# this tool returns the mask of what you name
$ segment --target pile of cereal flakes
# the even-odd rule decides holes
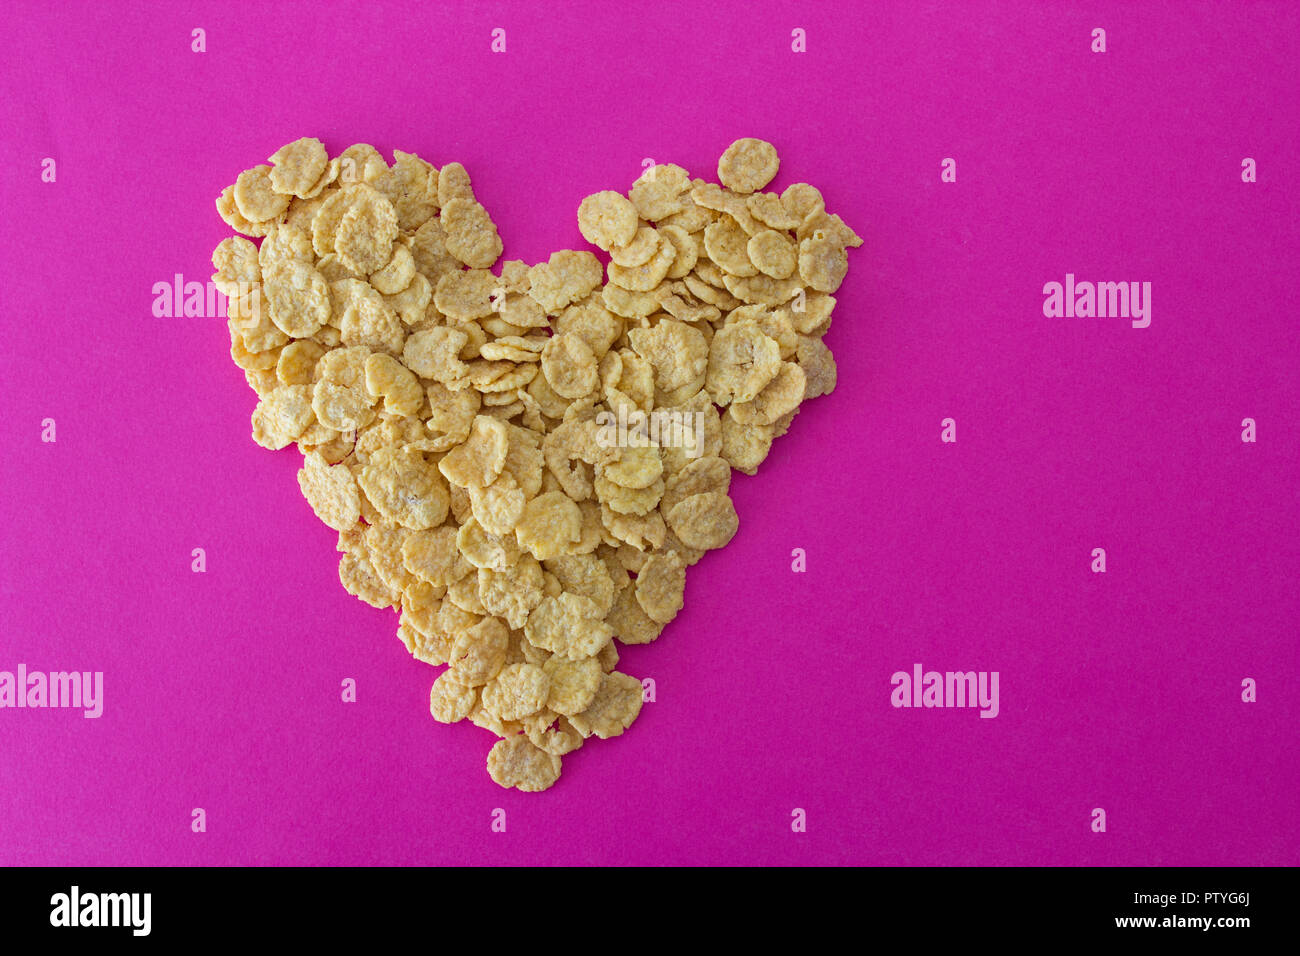
[[[591,251],[559,251],[539,265],[499,260],[502,240],[462,164],[433,165],[398,150],[392,166],[370,145],[354,145],[332,160],[316,138],[302,138],[240,175],[215,204],[224,220],[244,237],[225,238],[214,251],[215,283],[227,295],[232,357],[260,399],[251,419],[254,441],[275,451],[295,442],[304,459],[298,478],[306,502],[338,536],[340,580],[348,591],[374,607],[400,609],[398,635],[416,659],[446,668],[432,684],[431,713],[439,722],[471,721],[500,737],[487,756],[488,773],[500,786],[543,791],[558,780],[562,756],[590,739],[619,736],[642,707],[642,683],[619,670],[617,645],[653,642],[683,606],[686,568],[734,537],[739,521],[728,492],[732,468],[753,475],[804,402],[834,389],[837,367],[823,340],[847,266],[846,249],[862,242],[808,183],[762,193],[780,165],[772,144],[739,139],[720,158],[716,185],[669,164],[651,166],[624,194],[605,190],[583,199],[577,213],[581,235],[610,256],[607,272]]]

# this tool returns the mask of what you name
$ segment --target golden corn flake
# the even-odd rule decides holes
[[[415,261],[410,246],[404,242],[393,246],[391,258],[385,266],[370,276],[370,281],[376,290],[385,295],[396,295],[406,289],[417,275]]]
[[[721,156],[718,166],[719,181],[728,188],[739,193],[752,193],[763,188],[774,178],[779,168],[779,158],[775,148],[768,142],[753,138],[741,138],[732,143]]]
[[[316,379],[349,388],[363,388],[365,383],[365,365],[371,351],[361,345],[343,348],[335,348],[325,353],[318,361],[315,370]]]
[[[362,469],[357,481],[367,498],[382,515],[405,528],[417,531],[436,527],[444,520],[449,509],[449,492],[437,468],[425,460],[419,450],[409,444],[400,447],[390,446],[379,449]]]
[[[748,210],[755,219],[773,230],[784,232],[795,229],[802,223],[802,216],[794,215],[786,206],[778,194],[757,192],[747,197],[746,204]]]
[[[728,414],[722,417],[722,446],[720,454],[733,468],[749,475],[756,474],[758,468],[769,454],[774,436],[774,428],[769,425],[746,425],[738,423],[732,415]]]
[[[504,788],[516,788],[524,792],[539,792],[547,789],[555,783],[561,773],[561,758],[557,755],[548,753],[534,745],[526,736],[512,736],[498,741],[489,753],[487,760],[487,770],[493,781]]]
[[[218,213],[225,222],[233,229],[244,236],[257,237],[266,235],[275,223],[271,220],[264,222],[254,222],[249,220],[239,211],[234,198],[235,187],[233,185],[225,188],[216,201],[216,206]]]
[[[482,604],[478,594],[477,581],[475,575],[470,575],[448,586],[445,600],[477,618],[487,617],[488,611]]]
[[[272,450],[279,450],[296,440],[313,420],[312,389],[306,385],[278,386],[260,400],[252,415],[253,438],[259,445]]]
[[[474,418],[468,438],[441,458],[437,467],[446,479],[453,484],[465,487],[472,485],[483,487],[490,485],[498,478],[504,468],[509,445],[509,435],[506,424],[488,416],[479,415]]]
[[[246,382],[260,398],[264,398],[280,385],[272,369],[262,370],[256,370],[246,369],[244,373]]]
[[[603,477],[626,489],[644,489],[654,484],[663,473],[663,463],[658,447],[651,445],[640,447],[624,447],[619,449],[619,456],[617,460],[604,466],[602,470]]]
[[[371,186],[362,183],[352,195],[350,205],[340,220],[334,238],[334,251],[345,266],[360,274],[368,274],[377,271],[387,264],[392,254],[393,242],[399,234],[396,211],[390,201]]]
[[[402,558],[404,566],[415,576],[436,586],[443,586],[462,577],[469,571],[468,567],[457,573],[457,567],[461,562],[456,542],[457,532],[455,527],[443,527],[416,531],[406,537],[402,545]]]
[[[443,204],[440,215],[447,251],[462,263],[472,268],[489,268],[502,253],[503,246],[496,227],[484,207],[471,198],[457,198]]]
[[[515,530],[515,535],[520,546],[528,551],[539,561],[572,553],[573,545],[581,539],[582,515],[578,505],[561,490],[538,495],[527,503]]]
[[[433,683],[430,693],[430,711],[435,720],[444,723],[455,723],[467,718],[478,701],[479,689],[461,682],[456,671],[449,669],[441,674]]]
[[[245,171],[240,174],[234,186],[233,196],[235,205],[240,215],[250,223],[263,223],[277,218],[285,212],[289,204],[290,198],[274,191],[270,177],[271,167],[263,164]]]
[[[646,225],[639,228],[627,242],[610,250],[611,261],[619,267],[632,268],[646,264],[659,250],[662,243],[660,234],[654,227]]]
[[[525,362],[540,361],[542,351],[549,340],[546,336],[528,336],[502,335],[480,347],[480,354],[483,358],[493,361]]]
[[[609,282],[602,291],[602,301],[606,308],[614,314],[628,318],[639,318],[650,315],[660,308],[660,298],[655,294],[634,292]]]
[[[501,275],[502,283],[507,292],[526,295],[529,289],[529,265],[522,260],[506,260],[501,267]]]
[[[847,256],[844,248],[825,238],[810,238],[802,241],[799,246],[798,265],[800,278],[810,287],[818,292],[833,293],[838,289],[847,272]]]
[[[277,193],[308,198],[329,165],[329,158],[321,141],[311,137],[305,137],[283,147],[271,156],[270,160],[274,165],[269,174],[270,187]]]
[[[664,519],[657,510],[652,510],[645,514],[639,515],[618,512],[602,501],[600,506],[602,524],[611,537],[640,551],[658,548],[663,545],[667,531]]]
[[[806,217],[796,230],[796,237],[801,240],[808,238],[826,239],[841,248],[862,246],[863,240],[838,215],[828,214],[822,209],[812,213]]]
[[[815,398],[833,391],[837,381],[837,368],[831,351],[820,338],[801,336],[798,345],[796,354],[798,363],[805,373],[806,383],[805,398]]]
[[[395,313],[384,301],[382,296],[373,288],[362,282],[348,282],[349,292],[338,321],[341,342],[347,346],[365,346],[370,349],[386,351],[395,354],[401,354],[406,336],[405,329]]]
[[[733,310],[728,315],[724,324],[729,325],[751,321],[767,336],[777,342],[780,356],[783,360],[792,359],[798,344],[798,336],[792,326],[789,309],[783,308],[773,310],[761,305],[747,305]]]
[[[495,309],[493,295],[500,287],[500,279],[484,268],[450,272],[439,279],[433,300],[438,309],[454,322],[468,322],[491,315]]]
[[[439,171],[416,155],[395,150],[393,167],[385,175],[376,169],[376,175],[369,181],[392,202],[397,212],[399,228],[405,233],[415,230],[431,219],[437,213],[439,205],[438,196]]]
[[[732,539],[738,530],[738,518],[733,503],[726,493],[708,492],[688,497],[677,503],[669,513],[668,519],[673,531],[681,541],[689,547],[701,550],[710,550],[723,547]]]
[[[279,358],[283,351],[280,347],[261,352],[249,351],[245,337],[236,333],[232,333],[231,340],[231,357],[237,366],[249,372],[265,372],[272,373],[278,364]],[[276,376],[271,374],[271,388],[275,385]]]
[[[487,533],[497,535],[511,535],[522,516],[526,502],[526,497],[511,474],[503,470],[496,480],[487,486],[469,485],[468,490],[474,517]]]
[[[377,400],[382,398],[385,412],[393,415],[408,416],[416,414],[422,405],[425,395],[418,378],[396,359],[386,353],[373,353],[367,358],[365,368],[365,379],[367,391],[371,398]]]
[[[377,574],[367,555],[363,552],[352,551],[345,554],[340,560],[339,569],[340,581],[348,592],[374,607],[382,609],[392,607],[397,603],[398,598]]]
[[[536,496],[541,489],[544,464],[544,457],[540,449],[541,440],[537,433],[522,427],[512,425],[507,427],[508,447],[503,473],[509,473],[527,500]]]
[[[709,345],[700,331],[689,324],[672,319],[662,319],[650,328],[630,329],[627,338],[636,352],[653,366],[655,386],[663,391],[670,391],[691,383],[702,383],[708,366]]]
[[[813,292],[796,299],[788,305],[782,307],[781,311],[788,314],[792,326],[798,334],[821,336],[829,329],[836,300],[834,296],[817,292]]]
[[[402,362],[411,370],[420,376],[450,386],[460,380],[467,372],[467,367],[459,356],[469,341],[468,333],[462,329],[441,326],[412,333],[405,340],[402,352]]]
[[[619,662],[619,653],[612,640],[595,656],[600,663],[603,673],[608,674],[614,672]]]
[[[573,727],[567,718],[559,715],[548,708],[526,718],[522,722],[529,740],[537,747],[547,753],[560,757],[581,747],[585,739]]]
[[[610,612],[606,618],[613,630],[614,638],[626,645],[634,645],[651,643],[661,635],[664,626],[648,616],[637,599],[635,587],[628,586],[617,594]]]
[[[450,644],[445,635],[438,631],[423,631],[410,620],[407,612],[404,608],[399,624],[397,635],[407,650],[416,659],[435,667],[445,664],[450,651]]]
[[[359,492],[354,478],[346,467],[328,465],[320,454],[314,452],[305,456],[303,466],[297,475],[300,489],[315,513],[328,527],[338,531],[344,531],[356,525],[360,516]]]
[[[675,251],[675,258],[666,275],[667,279],[680,279],[688,275],[697,264],[700,253],[700,242],[680,226],[661,224],[659,228],[664,238],[671,243]]]
[[[287,385],[309,385],[313,384],[316,365],[325,352],[324,348],[310,339],[302,339],[290,343],[280,351],[276,366],[276,374],[281,383]]]
[[[363,388],[339,386],[327,381],[316,382],[313,391],[312,406],[318,421],[337,431],[346,431],[362,428],[374,419],[373,401]]]
[[[710,225],[704,230],[704,247],[711,261],[732,276],[746,277],[755,275],[758,270],[749,258],[747,247],[750,236],[729,216],[725,216]]]
[[[798,219],[800,223],[825,211],[824,198],[818,189],[806,183],[794,183],[781,193],[782,204],[791,216]]]
[[[681,212],[685,209],[684,195],[691,185],[689,174],[682,168],[673,164],[658,164],[647,168],[633,185],[629,197],[640,218],[653,222]]]
[[[532,267],[529,271],[529,295],[543,307],[547,314],[556,314],[571,303],[584,298],[601,284],[602,270],[599,261],[591,252],[564,250],[553,253],[546,262]]]
[[[480,602],[487,611],[506,620],[511,627],[516,629],[524,627],[530,613],[539,605],[546,595],[544,591],[545,579],[540,564],[531,555],[522,554],[514,565],[504,571],[498,571],[488,568],[480,568],[477,573],[477,583]]]
[[[370,561],[380,579],[393,591],[405,594],[409,588],[426,586],[419,582],[407,571],[402,563],[402,544],[410,531],[387,523],[369,524],[364,533],[364,541]]]
[[[777,279],[786,279],[793,274],[798,264],[798,255],[794,245],[786,236],[767,228],[748,239],[746,248],[748,259],[759,272]]]
[[[595,656],[612,637],[612,629],[601,617],[599,607],[588,598],[565,592],[558,596],[546,597],[530,614],[524,629],[527,640],[535,646],[572,660]]]
[[[740,302],[775,307],[786,303],[801,291],[802,286],[797,277],[780,280],[761,274],[748,277],[741,277],[728,274],[723,277],[724,286],[732,296]]]
[[[523,662],[506,665],[482,690],[482,702],[485,709],[504,721],[518,720],[536,713],[546,705],[550,688],[550,678],[543,668],[530,663]]]
[[[806,379],[802,369],[797,363],[783,362],[778,373],[750,402],[733,402],[728,412],[741,425],[770,425],[797,408],[805,396]]]
[[[272,322],[289,337],[304,338],[312,335],[330,319],[330,288],[325,280],[310,264],[294,259],[275,261],[263,274],[263,289]]]
[[[545,310],[541,305],[529,295],[507,289],[507,294],[497,302],[497,314],[504,322],[521,329],[532,329],[543,328],[549,325]]]
[[[306,232],[292,225],[282,223],[274,226],[264,239],[258,252],[259,261],[262,271],[266,272],[270,267],[279,262],[295,260],[310,266],[315,263],[315,256],[310,237]]]
[[[509,631],[504,623],[493,617],[484,617],[472,625],[456,632],[449,664],[459,680],[473,686],[482,686],[498,674],[503,666],[509,641]]]
[[[612,605],[617,590],[604,562],[590,553],[578,553],[550,559],[545,562],[546,571],[553,574],[563,590],[590,599],[597,607],[601,616],[607,615]],[[592,506],[595,529],[599,529],[599,511]],[[584,529],[586,525],[586,516],[584,512]]]
[[[703,183],[693,186],[691,193],[692,199],[701,206],[712,210],[716,213],[724,213],[733,220],[748,235],[752,235],[762,230],[764,226],[750,214],[746,196],[729,190],[714,184]]]
[[[561,333],[552,337],[541,352],[541,369],[550,388],[559,396],[572,399],[581,398],[594,390],[599,382],[598,364],[594,354],[585,340],[573,333]]]
[[[213,277],[213,284],[227,296],[238,295],[261,280],[261,273],[258,247],[243,237],[228,237],[220,242],[213,253],[212,262],[216,272]]]
[[[596,477],[594,487],[598,498],[603,505],[622,515],[645,515],[656,508],[662,496],[664,485],[662,477],[657,477],[646,487],[634,489],[623,487],[602,474]]]
[[[726,405],[733,401],[750,401],[775,377],[781,367],[780,350],[778,344],[762,332],[756,324],[743,322],[724,327],[716,332],[710,345],[707,367],[706,387],[718,404]]]
[[[441,276],[447,272],[460,268],[461,264],[447,249],[446,234],[440,219],[435,216],[419,227],[410,238],[412,254],[417,271],[432,283],[436,283]]]
[[[293,198],[290,202],[288,209],[282,218],[282,222],[304,232],[310,239],[312,223],[317,212],[328,197],[339,190],[325,190],[322,185],[322,191],[309,199]],[[330,168],[335,168],[335,164],[331,160]]]
[[[365,387],[365,364],[370,355],[370,350],[363,346],[351,346],[346,349],[332,349],[324,354],[316,364],[316,380],[330,382],[348,389],[359,389]]]
[[[660,234],[658,247],[650,259],[643,264],[631,267],[625,267],[612,262],[608,268],[608,278],[611,283],[633,292],[648,293],[657,288],[665,279],[676,258],[677,252],[669,239]]]
[[[637,601],[648,616],[659,624],[668,624],[684,606],[685,564],[681,557],[671,550],[662,554],[651,555],[640,571],[635,583],[635,593]]]
[[[542,668],[550,681],[545,706],[557,714],[569,716],[586,711],[593,701],[601,683],[603,672],[597,658],[591,657],[574,660],[556,655],[547,660]]]
[[[520,558],[519,546],[512,534],[496,535],[483,528],[474,518],[462,524],[457,534],[457,546],[465,560],[476,568],[503,571],[510,569]],[[478,593],[478,579],[474,576],[472,584],[466,584]]]
[[[731,466],[718,455],[696,458],[667,480],[663,497],[660,506],[663,513],[668,514],[677,503],[692,495],[713,492],[728,493],[731,475]]]
[[[643,689],[640,681],[629,675],[616,672],[603,674],[601,683],[591,704],[584,712],[570,716],[570,723],[585,737],[596,736],[602,739],[619,736],[633,723],[640,712],[643,700]]]
[[[636,210],[632,203],[620,193],[606,190],[589,196],[582,200],[578,210],[578,225],[583,237],[592,244],[606,251],[625,245],[630,242],[636,233],[638,218]]]
[[[501,739],[516,738],[523,734],[525,730],[523,721],[503,721],[484,708],[481,699],[470,714],[468,719],[473,724],[489,731]]]
[[[452,201],[456,199],[474,201],[475,197],[470,177],[465,167],[459,161],[446,164],[439,172],[436,189],[438,204],[444,207]]]

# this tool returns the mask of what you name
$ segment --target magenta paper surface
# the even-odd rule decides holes
[[[494,863],[1297,864],[1297,268],[1298,18],[1294,4],[769,4],[715,0],[697,9],[665,4],[261,5],[10,5],[3,57],[3,453],[0,464],[0,669],[102,671],[102,717],[65,709],[0,709],[0,864]],[[584,248],[574,213],[587,193],[628,188],[648,156],[714,179],[718,154],[740,135],[770,139],[783,157],[776,188],[807,179],[861,235],[827,340],[839,363],[839,388],[807,405],[758,475],[733,481],[741,533],[689,572],[686,608],[656,644],[624,650],[621,669],[656,682],[656,696],[628,734],[566,756],[560,783],[539,796],[499,789],[483,771],[490,733],[429,718],[430,670],[395,639],[396,614],[365,607],[339,586],[334,534],[315,518],[296,487],[297,451],[266,452],[248,437],[255,397],[231,362],[223,318],[155,318],[154,283],[209,279],[211,248],[229,233],[212,201],[240,172],[300,135],[319,135],[334,154],[355,141],[466,164],[513,257],[538,262],[558,248]],[[891,707],[891,674],[923,670],[998,672],[1000,711]],[[1149,282],[1149,320],[1044,315],[1045,283]],[[493,29],[506,30],[507,52],[490,52]],[[192,549],[206,550],[206,573],[191,572]],[[206,53],[191,52],[193,29],[205,29]]]

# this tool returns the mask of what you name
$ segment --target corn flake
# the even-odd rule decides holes
[[[524,629],[527,640],[535,646],[572,660],[576,660],[593,656],[611,639],[612,629],[601,617],[599,608],[591,599],[565,592],[555,596],[546,597],[530,614]]]
[[[582,200],[578,210],[578,225],[583,237],[592,244],[606,251],[625,245],[631,241],[637,230],[638,217],[636,209],[628,199],[619,193],[607,190],[589,196]]]
[[[446,249],[455,259],[472,268],[489,268],[502,253],[503,246],[496,227],[484,207],[472,198],[456,197],[443,204],[440,215]],[[444,174],[448,167],[443,167]]]
[[[619,736],[633,723],[640,712],[643,700],[643,689],[640,681],[629,675],[614,671],[603,675],[600,686],[590,706],[584,712],[570,716],[570,721],[576,730],[585,737],[596,736],[602,739]]]
[[[536,713],[546,705],[550,688],[550,678],[542,667],[526,662],[507,664],[482,690],[482,701],[484,708],[503,721],[519,720]]]
[[[561,773],[561,758],[557,755],[548,753],[534,745],[527,737],[516,736],[504,738],[496,743],[488,755],[487,766],[489,774],[496,783],[504,788],[516,788],[524,792],[536,792],[546,790],[555,783]]]

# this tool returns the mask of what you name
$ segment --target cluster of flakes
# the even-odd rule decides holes
[[[304,137],[243,174],[216,200],[219,213],[242,237],[227,238],[214,251],[215,282],[228,297],[232,357],[260,399],[252,418],[253,439],[270,450],[295,443],[304,457],[298,484],[315,513],[338,534],[339,576],[346,590],[375,607],[400,610],[398,635],[416,659],[447,667],[433,683],[429,707],[439,722],[469,720],[501,737],[486,761],[493,781],[532,792],[555,784],[563,756],[593,737],[617,737],[636,719],[643,701],[640,681],[617,671],[617,645],[653,642],[683,606],[686,568],[734,537],[739,522],[728,492],[732,468],[753,475],[805,400],[833,390],[836,366],[823,340],[847,265],[846,248],[862,242],[806,183],[762,193],[780,164],[772,145],[752,138],[735,142],[719,160],[719,185],[695,179],[677,165],[653,165],[624,195],[608,190],[583,199],[577,217],[583,237],[610,255],[607,281],[600,261],[589,251],[560,251],[538,266],[508,260],[493,274],[503,244],[463,165],[437,167],[400,150],[391,165],[370,145],[354,145],[332,160],[319,140]],[[620,411],[676,411],[687,434],[626,448],[602,439],[598,415]]]

